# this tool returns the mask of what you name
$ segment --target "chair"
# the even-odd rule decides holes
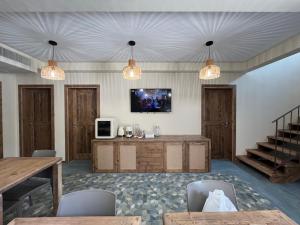
[[[22,216],[22,209],[24,201],[25,201],[28,197],[30,206],[32,206],[33,205],[31,197],[33,193],[38,191],[44,187],[49,183],[49,178],[50,180],[51,187],[53,187],[52,173],[51,168],[49,168],[37,174],[33,177],[10,189],[3,194],[3,199],[8,202],[19,202],[18,207],[18,216]],[[32,155],[32,157],[55,157],[56,155],[56,151],[52,150],[35,150]],[[41,178],[48,178],[46,179],[39,179]]]
[[[32,157],[55,157],[56,155],[56,151],[54,150],[36,150],[32,153]]]
[[[70,216],[115,216],[116,212],[116,198],[114,193],[99,189],[97,190],[85,190],[73,192],[65,195],[60,200],[57,212],[57,217]]]
[[[32,153],[32,157],[55,157],[56,155],[56,151],[54,150],[36,150]],[[47,178],[49,178],[51,182],[51,187],[53,187],[52,175],[52,171],[51,168],[49,168],[35,175],[34,177]]]
[[[224,194],[228,197],[235,206],[238,211],[238,206],[236,198],[236,195],[234,187],[231,183],[229,183],[222,181],[212,180],[208,180],[206,181],[199,181],[193,182],[187,185],[187,203],[188,211],[191,212],[201,212],[204,206],[206,200],[209,194],[209,191],[213,191],[216,189],[223,190]]]
[[[16,209],[17,211],[17,216],[20,217],[22,216],[22,207],[20,207],[20,202],[18,201],[3,201],[3,211],[6,212],[11,211]]]

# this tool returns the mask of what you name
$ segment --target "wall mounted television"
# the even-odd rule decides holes
[[[139,89],[130,89],[131,107],[131,112],[171,112],[172,98],[172,93],[171,89],[147,89],[141,88]]]

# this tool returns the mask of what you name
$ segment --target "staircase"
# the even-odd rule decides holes
[[[275,134],[272,136],[267,136],[268,142],[257,142],[257,149],[246,149],[247,155],[243,155],[237,156],[237,159],[246,164],[254,168],[264,174],[268,176],[271,182],[278,183],[294,182],[300,179],[300,115],[299,113],[300,109],[300,105],[272,121],[275,125]]]

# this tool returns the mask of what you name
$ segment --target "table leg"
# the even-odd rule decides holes
[[[3,197],[1,192],[0,195],[0,225],[3,225],[3,218],[4,220],[3,215],[3,210],[4,212],[3,207]]]
[[[53,187],[53,210],[55,214],[56,214],[58,207],[59,202],[62,194],[62,163],[60,162],[54,165],[53,165],[52,169]]]

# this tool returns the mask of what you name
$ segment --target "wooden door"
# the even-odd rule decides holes
[[[0,82],[0,159],[3,158],[3,131],[2,116],[2,82]]]
[[[30,157],[34,150],[48,149],[49,150],[54,149],[54,116],[53,93],[53,85],[19,85],[19,114],[20,136],[20,155],[26,157]]]
[[[99,94],[100,86],[85,85],[77,86],[71,85],[73,86],[65,86],[65,99],[66,129],[66,157],[68,161],[77,160],[82,160],[91,159],[91,141],[95,136],[95,120],[99,115]]]
[[[235,155],[235,95],[236,93],[234,85],[202,85],[202,135],[211,139],[211,155],[213,159],[226,159],[233,160]]]

